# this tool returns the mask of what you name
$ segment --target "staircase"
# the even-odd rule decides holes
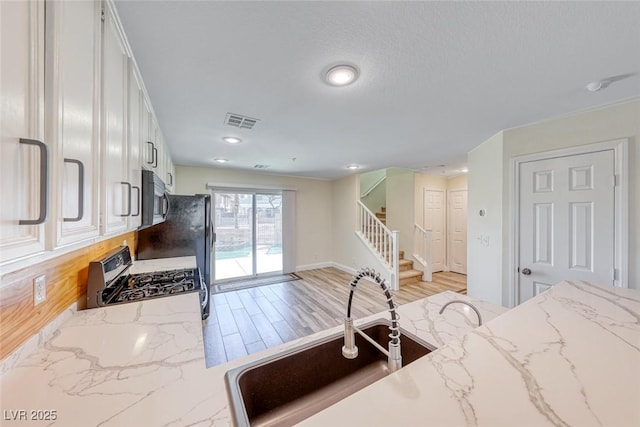
[[[399,269],[399,282],[400,286],[406,285],[408,284],[417,282],[422,280],[423,272],[418,270],[414,269],[414,263],[412,260],[408,260],[404,258],[404,251],[400,250],[399,253],[399,261],[398,265]],[[385,226],[386,224],[386,207],[382,207],[380,211],[376,212],[375,215]]]

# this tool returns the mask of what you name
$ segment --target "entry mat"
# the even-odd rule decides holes
[[[289,274],[285,274],[260,278],[244,279],[236,281],[232,281],[219,284],[212,285],[212,293],[218,293],[232,291],[256,287],[281,283],[298,280],[302,278],[293,272]]]

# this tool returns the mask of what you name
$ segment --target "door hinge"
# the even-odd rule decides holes
[[[104,22],[105,22],[105,13],[103,8],[101,11],[101,21]]]
[[[613,187],[616,187],[620,184],[619,183],[618,175],[615,175],[614,173],[613,178]]]
[[[618,270],[615,268],[613,268],[612,271],[612,280],[614,281],[618,280]]]

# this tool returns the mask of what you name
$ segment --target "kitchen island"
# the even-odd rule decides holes
[[[439,349],[301,423],[305,425],[429,425],[442,426],[465,425],[571,425],[640,426],[640,292],[623,289],[602,288],[579,282],[564,282],[511,311],[449,292],[400,306],[401,326]],[[2,425],[48,425],[52,422],[28,421],[7,420],[24,410],[56,411],[56,425],[146,426],[229,425],[230,419],[223,377],[226,370],[337,331],[338,327],[206,370],[197,293],[78,312],[65,323],[47,344],[0,378]],[[453,304],[441,315],[437,313],[444,303],[459,298],[475,302],[487,323],[478,329],[474,312],[462,304]],[[358,319],[360,324],[387,315]]]

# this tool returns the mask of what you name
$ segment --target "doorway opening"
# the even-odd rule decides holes
[[[273,274],[281,274],[283,270],[282,205],[282,192],[269,192],[213,190],[214,208],[213,219],[215,238],[214,252],[215,268],[214,283],[232,280],[260,277]]]

